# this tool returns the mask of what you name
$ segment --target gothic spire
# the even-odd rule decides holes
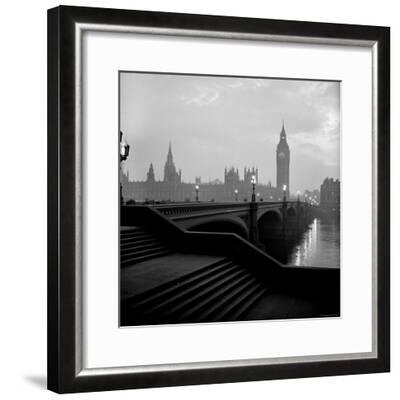
[[[167,164],[173,164],[173,158],[171,144],[171,140],[169,143],[169,146],[167,158]]]
[[[147,175],[147,181],[149,182],[153,182],[155,181],[155,177],[153,165],[151,162]]]
[[[179,174],[180,173],[177,173],[175,165],[173,159],[171,142],[169,142],[169,146],[167,158],[164,168],[164,182],[181,182],[181,178]]]
[[[284,120],[282,120],[282,127],[280,135],[280,138],[286,140],[286,135],[284,123]]]

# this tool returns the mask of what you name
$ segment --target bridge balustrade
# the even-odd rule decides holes
[[[154,205],[153,207],[155,208],[164,215],[169,216],[174,216],[186,214],[196,213],[204,211],[218,210],[231,209],[246,210],[249,208],[249,204],[226,203],[208,204],[200,203],[198,204],[190,204],[192,205],[184,204],[162,205]]]
[[[250,210],[250,202],[246,203],[212,203],[184,204],[172,204],[162,205],[164,204],[151,205],[164,215],[169,216],[175,216],[196,213],[204,211],[208,211],[221,210],[221,211],[234,209],[237,210]],[[281,201],[279,202],[257,202],[258,208],[278,208],[285,204]],[[288,206],[297,204],[297,202],[285,202]]]

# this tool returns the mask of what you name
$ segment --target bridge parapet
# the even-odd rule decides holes
[[[240,203],[236,202],[232,202],[228,203],[190,203],[162,204],[150,205],[164,215],[170,217],[176,217],[186,215],[198,214],[200,213],[217,211],[221,214],[242,211],[249,211],[251,207],[251,202]],[[257,202],[258,210],[271,209],[281,209],[285,204],[289,207],[298,205],[298,203],[291,201],[285,202],[279,201],[281,202]]]
[[[222,212],[230,210],[241,211],[241,210],[245,211],[249,209],[249,203],[182,203],[178,204],[173,204],[161,205],[159,204],[151,206],[154,208],[165,216],[174,217],[182,215],[198,214],[199,213],[211,211],[218,211]]]

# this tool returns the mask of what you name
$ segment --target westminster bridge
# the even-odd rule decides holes
[[[308,227],[310,222],[316,215],[316,207],[304,202],[296,201],[282,201],[278,202],[244,202],[214,203],[188,203],[158,204],[152,205],[156,210],[171,220],[183,229],[190,231],[209,232],[226,232],[235,233],[258,247],[276,251],[276,246],[288,241],[292,242]]]

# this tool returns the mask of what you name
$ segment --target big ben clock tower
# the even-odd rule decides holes
[[[287,141],[285,129],[283,121],[282,125],[282,129],[280,135],[280,140],[278,144],[276,153],[277,167],[277,193],[280,198],[283,199],[283,192],[286,184],[286,198],[288,199],[290,196],[289,171],[290,159],[290,152],[289,147]]]

